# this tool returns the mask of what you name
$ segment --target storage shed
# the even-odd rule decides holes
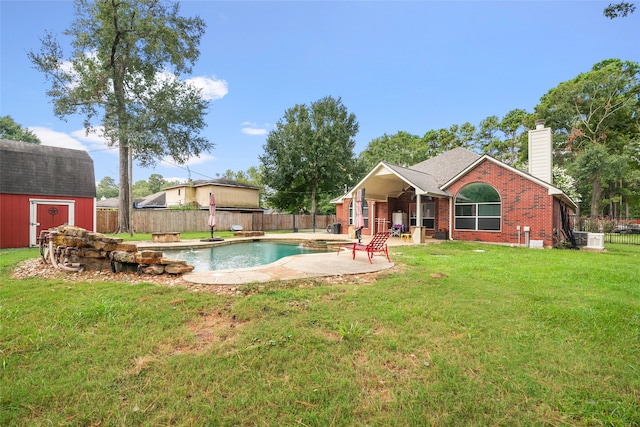
[[[78,226],[91,231],[95,231],[95,207],[96,187],[93,161],[86,151],[69,149],[15,141],[0,139],[0,248],[18,248],[38,245],[39,231],[65,224]]]

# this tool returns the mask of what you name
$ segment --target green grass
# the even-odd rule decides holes
[[[387,274],[374,283],[331,285],[309,280],[242,286],[240,296],[220,296],[146,284],[94,283],[11,279],[10,270],[18,260],[37,256],[37,250],[0,251],[0,426],[122,425],[285,425],[342,426],[367,425],[640,426],[640,246],[607,245],[607,253],[529,249],[446,241],[436,245],[394,248],[393,258],[402,271]]]

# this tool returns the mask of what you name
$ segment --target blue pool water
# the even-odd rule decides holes
[[[327,250],[305,247],[298,243],[264,242],[244,242],[203,248],[163,250],[164,256],[171,259],[182,260],[195,267],[194,271],[202,271],[221,270],[252,267],[271,263],[288,256],[324,252]]]

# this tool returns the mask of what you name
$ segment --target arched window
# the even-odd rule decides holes
[[[501,231],[501,199],[499,194],[496,189],[489,185],[484,183],[474,183],[464,186],[458,193],[455,200],[455,230]]]
[[[349,225],[353,225],[355,220],[354,200],[352,199],[349,206]],[[368,228],[369,217],[368,213],[369,209],[368,202],[365,201],[364,206],[363,204],[364,227]]]

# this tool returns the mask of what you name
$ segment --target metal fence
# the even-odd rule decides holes
[[[604,233],[605,243],[640,244],[640,219],[616,220],[617,219],[601,218],[594,219],[588,218],[580,218],[577,228],[581,231],[600,233]]]
[[[138,233],[184,232],[191,231],[209,231],[208,222],[208,210],[167,210],[163,209],[153,210],[134,209],[133,214],[133,229]],[[303,229],[314,229],[314,215],[308,215],[245,213],[219,211],[216,214],[216,231],[229,231],[233,225],[239,225],[245,230],[268,231]],[[118,210],[98,209],[96,213],[96,231],[100,233],[115,233],[118,228]],[[333,220],[333,215],[315,215],[315,230],[325,230]]]
[[[635,230],[630,232],[624,231],[613,232],[605,234],[605,243],[614,243],[631,244],[640,245],[640,231]]]

